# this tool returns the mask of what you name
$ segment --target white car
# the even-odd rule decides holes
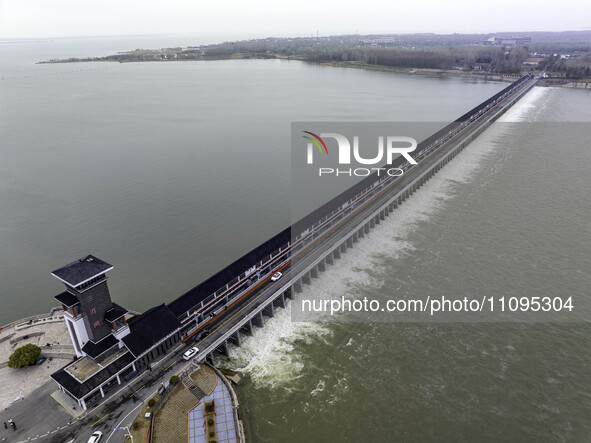
[[[91,436],[88,441],[88,443],[97,443],[101,439],[103,434],[99,431],[95,431]]]
[[[196,347],[194,347],[190,349],[183,354],[183,358],[186,360],[189,360],[195,356],[199,351],[200,350]]]
[[[282,277],[282,273],[280,272],[275,273],[271,278],[271,282],[272,281],[274,282],[278,280]]]

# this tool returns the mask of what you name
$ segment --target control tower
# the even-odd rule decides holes
[[[112,302],[107,283],[106,273],[114,268],[113,266],[94,256],[89,255],[53,271],[52,275],[65,284],[66,291],[54,297],[64,306],[65,318],[69,332],[77,354],[81,357],[84,353],[83,348],[86,343],[90,341],[96,344],[117,329],[116,321],[125,322],[124,316],[127,311]],[[122,318],[114,319],[114,315],[118,310],[122,311]]]

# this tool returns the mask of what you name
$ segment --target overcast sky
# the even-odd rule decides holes
[[[307,36],[318,31],[320,35],[348,34],[429,32],[442,33],[485,33],[505,31],[554,31],[591,29],[591,0],[571,0],[564,2],[541,0],[472,0],[362,0],[300,0],[296,1],[274,0],[54,0],[0,0],[0,38],[18,38],[105,35],[161,34],[176,33],[208,33],[249,36],[255,37],[273,35]]]

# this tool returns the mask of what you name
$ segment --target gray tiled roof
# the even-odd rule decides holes
[[[124,316],[128,311],[128,310],[115,303],[112,303],[112,308],[108,310],[105,314],[105,320],[111,322],[112,322]]]
[[[113,266],[91,255],[88,255],[80,259],[52,272],[53,275],[72,286],[76,286],[113,268]]]
[[[53,297],[61,303],[63,303],[66,307],[70,307],[75,305],[79,303],[79,301],[76,296],[67,291],[65,291]]]
[[[181,327],[180,322],[166,305],[162,304],[149,310],[142,314],[129,321],[130,333],[126,336],[121,339],[125,345],[132,353],[137,358],[167,336],[171,334]]]
[[[111,334],[110,334],[104,338],[96,343],[91,340],[89,341],[83,346],[82,351],[91,357],[94,358],[98,357],[101,354],[114,346],[118,343],[117,339]]]
[[[53,379],[67,390],[74,396],[79,399],[83,398],[87,394],[131,363],[134,359],[132,355],[128,352],[126,353],[99,371],[91,377],[83,382],[80,382],[66,371],[67,366],[52,374],[51,377]]]

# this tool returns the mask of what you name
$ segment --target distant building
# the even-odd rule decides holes
[[[130,318],[128,310],[112,302],[107,284],[106,273],[113,269],[113,266],[91,255],[89,255],[52,272],[52,275],[65,284],[67,290],[54,297],[62,304],[65,320],[76,354],[79,358],[51,375],[61,391],[69,395],[84,409],[104,396],[110,386],[128,381],[173,346],[180,341],[180,333],[181,323],[165,304],[157,306],[144,313]]]
[[[372,38],[368,38],[360,39],[360,41],[371,46],[393,46],[400,42],[399,41],[396,37],[374,37]]]
[[[529,57],[531,58],[527,58],[523,63],[525,65],[533,65],[537,66],[538,64],[544,60],[544,58],[534,57]]]
[[[485,39],[481,41],[481,44],[491,46],[491,45],[508,46],[523,46],[531,44],[531,37],[503,37],[493,36]]]

